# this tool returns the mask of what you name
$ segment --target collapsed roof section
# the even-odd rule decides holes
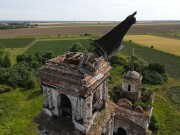
[[[93,76],[88,74],[84,68],[83,72],[82,69],[79,69],[79,64],[81,64],[81,60],[84,56],[84,54],[82,53],[69,52],[64,55],[64,56],[51,59],[46,62],[45,66],[38,70],[37,75],[40,78],[42,85],[47,85],[58,90],[62,90],[63,91],[67,94],[75,96],[79,96],[86,97],[104,81],[109,75],[109,71],[111,68],[107,62],[105,61],[103,57],[99,57],[97,61],[99,62],[94,64],[98,65],[96,71]]]

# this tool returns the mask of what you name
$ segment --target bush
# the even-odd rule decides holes
[[[4,51],[5,50],[0,50],[0,67],[2,67],[7,68],[11,66],[11,62],[10,55],[9,53]]]
[[[143,78],[142,82],[147,84],[151,84],[155,85],[162,84],[168,80],[168,77],[165,71],[165,69],[161,64],[157,63],[153,63],[149,64],[144,61],[141,59],[135,56],[132,56],[128,64],[124,65],[124,72],[126,72],[130,70],[132,70],[132,61],[133,63],[134,70],[142,74]]]
[[[13,87],[24,87],[25,89],[28,79],[29,81],[34,74],[35,76],[34,71],[34,70],[30,68],[28,64],[24,62],[22,62],[10,68],[5,69],[4,72],[0,74],[0,83]]]
[[[150,101],[151,100],[151,96],[152,92],[151,90],[144,89],[146,90],[142,90],[141,94],[141,98],[142,102],[144,102],[145,103]]]
[[[36,80],[35,79],[32,79],[28,80],[26,85],[27,89],[32,89],[36,87]]]
[[[125,64],[123,68],[125,69],[125,73],[126,72],[130,70],[132,70],[132,62],[133,60],[134,70],[141,73],[145,68],[146,70],[146,68],[148,65],[145,61],[135,56],[132,56],[128,63],[126,65]]]
[[[165,69],[161,64],[157,63],[150,63],[149,66],[149,70],[159,72],[157,73],[164,74],[165,73]]]
[[[144,83],[156,85],[165,83],[164,82],[164,79],[158,72],[146,70],[144,72],[143,70],[142,76],[143,74],[143,78],[142,82]]]
[[[151,48],[153,49],[154,47],[152,44]]]
[[[69,49],[70,52],[83,52],[85,50],[81,44],[82,43],[76,42],[78,43],[73,44]]]
[[[12,90],[12,88],[8,86],[4,85],[0,85],[0,94],[8,92]]]
[[[122,58],[116,55],[115,55],[109,59],[109,61],[111,64],[112,65],[124,65],[126,63],[125,59]]]
[[[134,108],[138,106],[141,106],[145,111],[147,109],[149,104],[147,103],[145,103],[140,100],[136,101],[133,105],[133,109]]]
[[[11,66],[11,62],[10,55],[9,53],[6,53],[4,60],[3,67],[7,68]]]
[[[16,59],[17,63],[24,61],[25,61],[26,57],[23,53],[22,55],[17,55]]]
[[[51,51],[47,51],[49,52],[45,52],[45,55],[44,53],[43,57],[48,60],[49,59],[51,59],[55,57],[55,54]]]
[[[154,132],[158,131],[159,127],[157,120],[154,115],[152,115],[151,120],[149,125],[149,129]]]
[[[39,62],[37,61],[34,61],[30,62],[31,67],[35,69],[39,68],[40,66]]]
[[[132,43],[132,40],[129,40],[130,43]]]

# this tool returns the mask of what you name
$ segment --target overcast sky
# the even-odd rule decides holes
[[[137,20],[180,20],[180,0],[0,0],[0,20],[34,20],[69,21],[120,21],[130,14],[131,14],[136,10],[138,14],[136,16]]]

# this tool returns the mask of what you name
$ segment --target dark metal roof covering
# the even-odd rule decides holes
[[[118,51],[120,47],[121,43],[122,40],[125,35],[129,29],[132,25],[132,24],[136,23],[136,18],[134,17],[136,14],[136,12],[133,13],[133,14],[129,16],[123,21],[121,23],[115,27],[110,31],[103,36],[96,40],[95,39],[93,43],[92,43],[96,48],[96,52],[101,55],[106,59],[108,59]]]

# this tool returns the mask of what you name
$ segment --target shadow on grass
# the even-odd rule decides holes
[[[56,116],[50,117],[47,115],[41,112],[34,120],[34,122],[38,124],[38,129],[41,130],[45,130],[46,132],[55,134],[59,135],[59,133],[66,134],[72,134],[76,135],[80,133],[75,129],[73,124],[71,120],[71,119],[64,117],[58,117]]]
[[[43,94],[41,90],[37,90],[39,91],[35,91],[31,93],[31,94],[27,96],[27,100],[30,100],[35,98],[38,97]]]

